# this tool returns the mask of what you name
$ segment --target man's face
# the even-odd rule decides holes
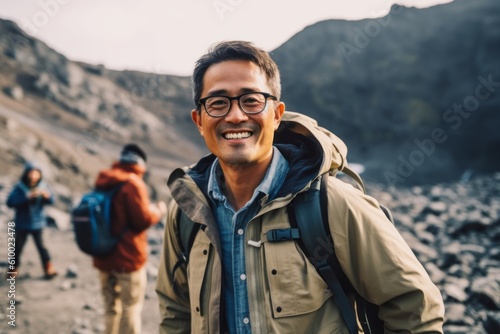
[[[243,166],[269,162],[272,156],[272,144],[274,136],[274,132],[278,127],[285,108],[284,103],[268,99],[266,108],[261,113],[253,115],[247,115],[240,109],[236,100],[232,100],[230,111],[225,117],[215,118],[208,115],[202,105],[200,114],[197,110],[192,110],[192,118],[204,139],[209,150],[220,159],[221,164]],[[204,75],[202,97],[218,94],[232,97],[249,92],[261,92],[272,93],[268,85],[266,76],[257,65],[249,61],[236,60],[223,62],[210,66]]]

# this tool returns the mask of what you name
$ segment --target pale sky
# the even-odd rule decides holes
[[[451,0],[309,0],[295,2],[288,0],[94,0],[0,0],[0,18],[13,20],[27,32],[69,58],[93,64],[103,64],[108,68],[121,70],[125,69],[187,76],[191,74],[196,59],[204,53],[210,45],[218,41],[235,39],[251,41],[268,51],[272,51],[307,26],[326,19],[337,19],[356,20],[367,18],[381,17],[387,14],[392,4],[396,3],[408,6],[423,7],[450,2]]]

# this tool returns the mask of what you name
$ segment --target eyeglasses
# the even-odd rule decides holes
[[[200,99],[198,105],[203,105],[208,115],[215,118],[218,118],[226,116],[230,110],[232,100],[237,100],[240,109],[247,114],[253,115],[262,112],[266,107],[267,103],[267,99],[277,100],[277,97],[267,93],[261,92],[252,92],[250,93],[246,93],[233,97],[222,95],[216,95],[210,96]]]

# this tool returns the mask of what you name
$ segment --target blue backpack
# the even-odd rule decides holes
[[[81,201],[71,212],[71,220],[73,227],[76,241],[80,250],[89,255],[96,256],[104,256],[109,254],[114,250],[124,231],[117,236],[113,235],[111,229],[111,206],[112,200],[117,191],[122,187],[124,183],[122,183],[117,186],[109,190],[100,190],[96,189],[83,195]]]

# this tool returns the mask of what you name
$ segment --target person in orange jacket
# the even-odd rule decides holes
[[[144,151],[136,144],[127,144],[123,148],[118,162],[114,163],[111,168],[100,172],[95,183],[96,189],[107,190],[123,184],[114,196],[112,204],[112,232],[116,235],[122,235],[115,250],[111,254],[100,257],[93,256],[93,263],[100,273],[101,289],[105,306],[105,333],[141,333],[141,315],[147,282],[147,277],[145,267],[148,253],[147,228],[159,222],[166,212],[166,204],[162,202],[150,203],[148,192],[143,177],[146,171],[146,161],[147,157]]]

